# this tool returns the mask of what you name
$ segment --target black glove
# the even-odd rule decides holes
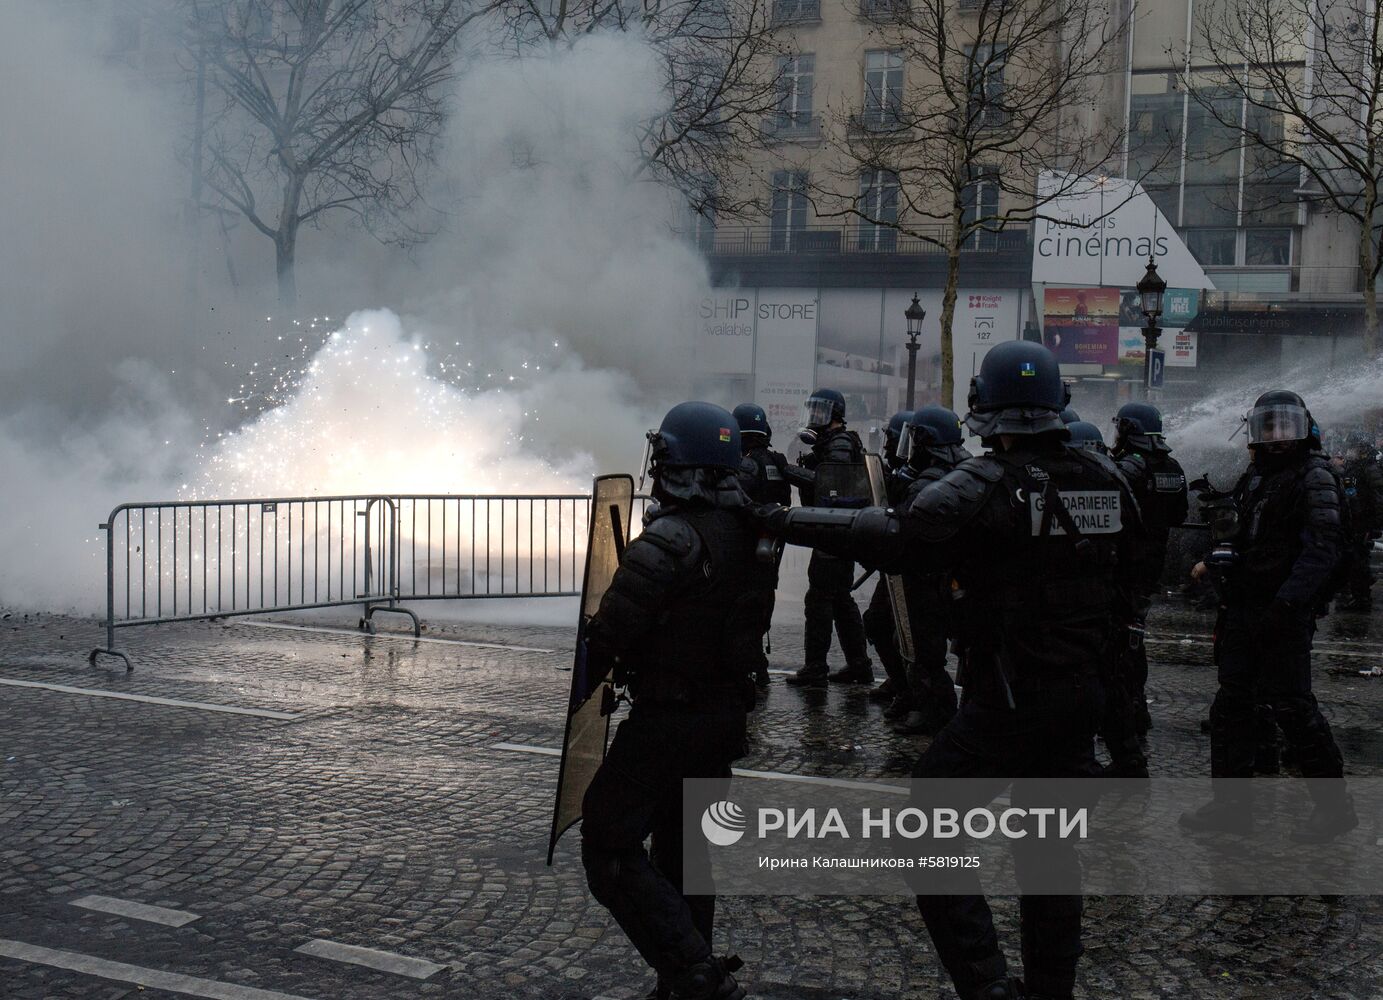
[[[788,507],[776,504],[762,504],[754,507],[751,512],[761,530],[773,535],[781,535],[785,530]]]

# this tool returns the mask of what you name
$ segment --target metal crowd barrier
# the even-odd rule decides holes
[[[577,596],[581,591],[590,502],[588,495],[440,495],[303,497],[121,504],[100,527],[106,533],[107,569],[106,645],[90,651],[92,664],[101,653],[121,658],[131,670],[129,657],[115,646],[119,628],[361,604],[360,628],[373,633],[376,612],[402,613],[411,619],[415,635],[422,634],[417,614],[401,604],[425,600]]]

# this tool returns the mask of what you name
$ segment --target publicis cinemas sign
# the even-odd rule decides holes
[[[1150,256],[1156,258],[1166,257],[1169,252],[1168,236],[1162,235],[1153,236],[1147,233],[1119,234],[1117,230],[1120,220],[1112,217],[1101,220],[1097,217],[1083,216],[1071,220],[1069,224],[1046,221],[1040,222],[1034,253],[1039,257],[1067,258],[1083,256],[1097,258],[1103,255],[1107,264],[1113,259],[1132,257],[1145,263]]]
[[[1149,256],[1155,260],[1160,276],[1171,287],[1197,289],[1215,287],[1163,214],[1138,182],[1120,178],[1096,179],[1049,171],[1039,176],[1038,187],[1042,218],[1034,222],[1033,283],[1095,287],[1134,287],[1144,273]]]

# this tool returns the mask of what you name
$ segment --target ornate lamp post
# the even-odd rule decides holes
[[[908,340],[906,346],[908,353],[908,371],[906,397],[906,408],[910,410],[914,408],[915,400],[916,359],[919,348],[918,339],[926,314],[925,310],[920,304],[918,296],[915,294],[909,306],[905,311]]]
[[[1140,297],[1141,310],[1146,319],[1146,325],[1144,330],[1145,348],[1145,390],[1151,389],[1153,370],[1153,353],[1156,348],[1160,331],[1156,322],[1162,311],[1162,301],[1167,285],[1160,277],[1157,271],[1154,259],[1150,256],[1145,274],[1135,287]]]

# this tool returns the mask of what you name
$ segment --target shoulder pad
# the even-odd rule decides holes
[[[679,560],[688,560],[694,556],[701,546],[699,535],[685,518],[674,515],[666,515],[658,518],[645,527],[642,533],[631,542],[626,554],[633,550],[633,546],[640,542],[646,542],[660,550],[673,556]]]
[[[1305,494],[1306,522],[1314,527],[1335,527],[1342,523],[1341,507],[1343,502],[1342,491],[1333,471],[1323,460],[1308,466],[1302,481]]]
[[[1148,462],[1144,456],[1136,452],[1130,452],[1118,459],[1115,464],[1127,479],[1141,479],[1146,473],[1148,469]]]
[[[962,473],[976,477],[988,483],[996,483],[1003,479],[1004,467],[999,461],[990,456],[985,455],[966,459],[949,472],[942,478],[949,478],[954,475]]]
[[[968,460],[935,481],[926,483],[911,500],[905,514],[922,541],[940,541],[951,537],[978,513],[990,493],[1003,477],[1003,467],[993,459],[982,457]]]

